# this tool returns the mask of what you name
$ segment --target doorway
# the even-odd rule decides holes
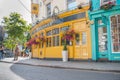
[[[105,26],[99,26],[98,29],[98,48],[97,46],[98,50],[98,58],[101,59],[107,59],[108,57],[108,53],[107,55],[108,49],[108,42],[107,31],[107,27]]]

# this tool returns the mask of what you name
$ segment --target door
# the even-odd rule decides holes
[[[76,42],[75,45],[76,43],[75,48],[75,58],[80,59],[88,59],[90,55],[90,51],[89,53],[90,50],[88,49],[91,49],[89,45],[90,43],[90,35],[89,37],[90,33],[87,29],[86,31],[80,31],[80,33],[76,34],[75,37],[76,41],[75,39]]]
[[[108,55],[107,52],[108,48],[107,50],[108,45],[107,47],[108,42],[107,37],[107,27],[103,26],[99,26],[101,27],[98,27],[98,55],[99,53],[98,58],[101,59],[99,58],[103,58],[107,59]]]

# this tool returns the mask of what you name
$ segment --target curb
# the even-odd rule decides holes
[[[120,73],[120,70],[109,70],[95,69],[89,69],[83,68],[69,67],[58,66],[54,65],[55,66],[49,65],[43,65],[31,64],[27,63],[15,62],[1,61],[0,62],[7,63],[19,64],[33,66],[44,67],[55,68],[64,69],[68,69],[81,70],[85,70],[94,71],[107,72],[111,72]]]

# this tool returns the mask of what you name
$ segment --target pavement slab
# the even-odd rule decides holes
[[[31,59],[28,57],[18,57],[20,58],[16,61],[13,61],[13,58],[5,58],[0,61],[1,62],[13,63],[18,64],[30,65],[34,66],[47,67],[57,68],[72,69],[87,70],[102,71],[112,72],[116,72],[120,73],[120,62],[89,62],[91,61],[87,62],[88,61],[84,62],[79,62],[81,61],[77,62],[79,61],[74,62],[76,61],[70,61],[66,62],[58,61],[52,60],[54,61],[50,60],[45,60],[35,59]]]

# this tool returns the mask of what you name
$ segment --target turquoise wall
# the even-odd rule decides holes
[[[91,6],[93,10],[99,10],[100,8],[100,0],[91,0],[92,4]],[[120,5],[120,0],[116,0],[116,5]]]
[[[98,10],[100,7],[100,0],[91,0],[92,4],[92,9],[94,10]]]
[[[92,41],[91,39],[92,43],[91,41],[92,45],[92,60],[98,60],[98,58],[103,58],[105,57],[106,58],[107,56],[108,60],[113,61],[120,61],[120,53],[113,53],[111,47],[112,43],[110,42],[112,42],[111,37],[110,20],[110,17],[114,15],[118,15],[119,14],[120,16],[120,0],[116,0],[116,7],[115,5],[112,9],[106,10],[101,10],[100,7],[100,0],[91,0],[92,2],[92,10],[88,11],[89,16],[90,20],[93,20],[94,22],[94,24],[91,24],[91,37]],[[104,23],[107,28],[107,33],[108,41],[108,45],[107,43],[108,48],[107,53],[106,51],[105,56],[100,55],[98,52],[99,52],[98,49],[98,35],[97,31],[98,29],[98,25],[96,20],[100,18],[102,18],[102,19]]]

